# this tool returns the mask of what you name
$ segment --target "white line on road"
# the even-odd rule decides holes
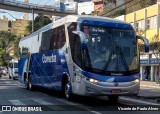
[[[150,102],[139,100],[141,99],[136,99],[125,97],[120,97],[119,100],[123,100],[135,103],[139,103],[145,105],[153,105],[160,106],[160,104]]]
[[[50,108],[54,110],[63,110],[65,109],[61,107],[47,101],[40,99],[36,99],[38,98],[34,99],[36,98],[32,99],[32,100],[37,102],[43,105],[45,105]]]
[[[88,109],[90,108],[91,108],[91,107],[80,104],[71,102],[61,99],[55,99],[57,100],[64,103],[71,105],[73,105],[85,110],[95,114],[102,114],[102,113],[92,110]]]
[[[14,105],[25,105],[25,104],[18,100],[8,100]]]
[[[54,104],[41,99],[31,99],[43,105],[54,105]]]

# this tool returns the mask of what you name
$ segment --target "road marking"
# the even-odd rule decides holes
[[[54,104],[41,99],[31,99],[43,105],[54,105]]]
[[[160,104],[150,102],[146,101],[143,101],[139,99],[136,99],[124,97],[120,97],[119,100],[124,100],[136,103],[140,103],[144,105],[153,105],[160,106]]]
[[[95,114],[102,114],[102,113],[92,110],[88,109],[90,108],[91,108],[91,107],[80,104],[71,102],[61,99],[55,99],[57,100],[64,103],[71,105],[73,105],[77,107],[85,110]]]
[[[41,99],[34,98],[33,100],[32,98],[32,100],[37,102],[50,108],[54,110],[63,110],[65,109],[61,107],[54,104]]]
[[[8,100],[14,105],[25,105],[25,104],[18,100]]]

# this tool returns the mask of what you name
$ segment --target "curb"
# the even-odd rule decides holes
[[[160,89],[160,86],[156,86],[146,85],[140,85],[140,87],[144,87],[151,88],[156,88]]]

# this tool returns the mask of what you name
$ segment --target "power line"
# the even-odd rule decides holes
[[[43,4],[45,5],[52,0],[48,0],[48,1]]]
[[[20,24],[24,26],[22,27],[26,27],[19,21],[18,20],[18,19],[14,17],[14,16],[9,13],[4,11],[0,11],[0,13],[6,13],[16,20],[19,22],[17,23],[21,23]]]

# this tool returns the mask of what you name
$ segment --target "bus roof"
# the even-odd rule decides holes
[[[48,29],[57,27],[69,22],[73,22],[82,23],[86,24],[87,23],[91,25],[91,24],[96,25],[96,24],[98,25],[109,26],[117,28],[123,28],[132,29],[132,27],[129,23],[115,19],[106,17],[95,16],[85,15],[69,15],[65,17],[64,17],[52,22],[52,23],[49,24],[36,31],[29,35],[22,38],[21,37],[21,41],[27,38],[35,35],[39,33],[40,32],[42,32],[48,30]],[[97,23],[100,22],[102,23]]]

